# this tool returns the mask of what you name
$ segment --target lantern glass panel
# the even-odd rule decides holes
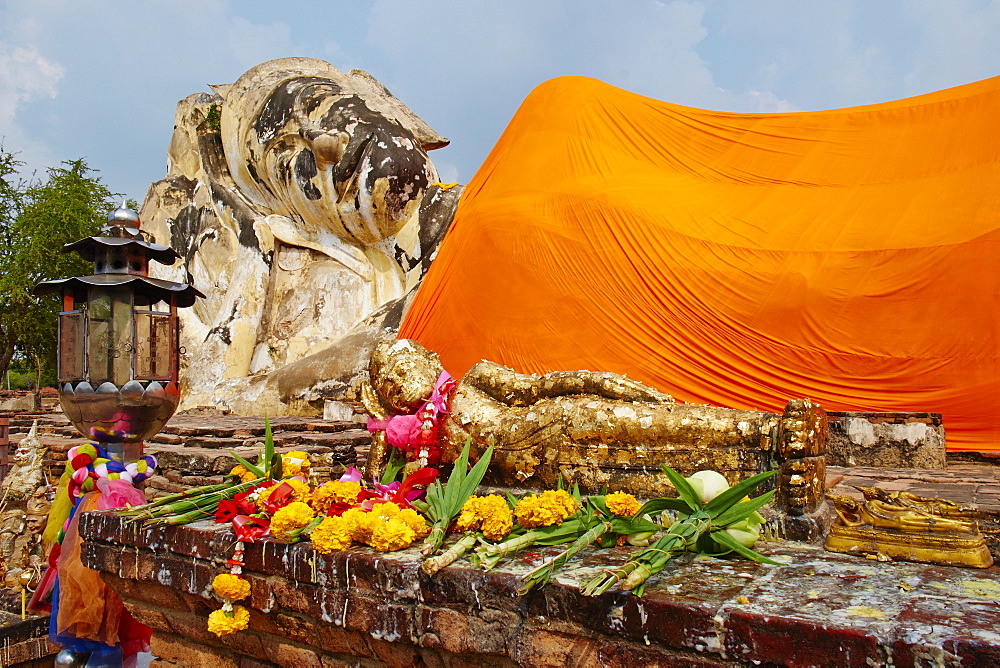
[[[172,347],[172,323],[170,313],[157,313],[137,310],[135,314],[136,347],[135,354],[135,362],[136,380],[170,380],[172,375],[171,351]]]
[[[132,378],[133,321],[132,314],[132,294],[129,290],[118,288],[96,287],[91,290],[88,303],[88,357],[90,382],[96,387],[101,383],[109,381],[119,387]]]
[[[60,382],[66,382],[82,380],[85,378],[85,338],[84,315],[83,311],[77,310],[60,313],[59,326],[59,360],[58,369]]]

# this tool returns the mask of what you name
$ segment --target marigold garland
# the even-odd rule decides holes
[[[210,614],[208,620],[208,630],[220,637],[229,634],[246,629],[249,622],[249,611],[245,608],[241,606],[235,605],[230,612],[224,609],[215,610]]]
[[[276,511],[272,517],[270,527],[272,535],[277,539],[287,541],[291,539],[294,531],[305,527],[315,518],[315,513],[309,505],[300,501],[295,501]]]
[[[515,507],[513,514],[524,528],[529,529],[558,524],[574,513],[579,509],[579,504],[574,497],[564,490],[548,490],[539,495],[529,494],[520,500]]]
[[[302,451],[292,451],[282,455],[282,476],[285,477],[297,476],[308,477],[310,470],[310,461],[306,452]]]
[[[214,593],[220,597],[232,601],[237,601],[246,598],[250,593],[250,586],[249,582],[234,574],[223,573],[218,575],[213,579],[212,586]]]
[[[238,464],[231,469],[228,475],[231,476],[238,477],[243,482],[250,482],[257,479],[258,476],[249,471],[246,467],[241,464]]]
[[[411,508],[407,508],[399,511],[395,518],[403,522],[414,531],[416,538],[423,538],[430,533],[430,528],[424,517]]]
[[[607,506],[610,511],[616,515],[626,517],[633,517],[640,509],[641,505],[633,495],[623,492],[615,492],[605,495],[605,501]]]
[[[372,520],[376,517],[364,509],[360,508],[351,508],[344,513],[342,517],[347,523],[347,529],[351,533],[353,540],[359,542],[367,544],[370,540],[373,527]]]

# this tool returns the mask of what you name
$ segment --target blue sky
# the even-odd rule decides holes
[[[305,56],[327,60],[342,70],[358,68],[369,71],[453,144],[431,154],[444,180],[468,182],[525,96],[540,82],[559,75],[588,75],[637,93],[685,105],[732,111],[816,110],[888,101],[1000,75],[1000,51],[993,43],[1000,32],[1000,1],[945,0],[779,1],[530,0],[480,1],[329,0],[273,2],[210,0],[0,0],[0,133],[5,147],[37,171],[83,156],[111,189],[142,201],[149,184],[163,176],[176,101],[216,83],[231,83],[254,64],[276,57]]]

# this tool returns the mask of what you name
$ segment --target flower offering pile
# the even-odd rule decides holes
[[[367,480],[352,466],[338,479],[319,482],[311,472],[308,456],[303,451],[276,455],[268,424],[264,450],[255,464],[234,455],[240,463],[229,472],[229,482],[165,497],[143,507],[124,510],[120,513],[149,524],[182,524],[204,519],[229,524],[236,540],[227,571],[216,576],[212,588],[222,607],[209,616],[209,630],[221,636],[247,628],[250,613],[237,603],[249,595],[251,584],[242,577],[244,544],[263,539],[287,543],[310,541],[316,552],[324,555],[362,545],[384,553],[410,548],[418,541],[425,559],[421,568],[430,576],[461,558],[487,571],[523,549],[557,546],[565,548],[522,577],[521,594],[545,583],[583,548],[606,548],[630,545],[638,548],[622,566],[609,570],[581,587],[585,595],[596,595],[615,587],[641,595],[648,579],[685,551],[720,555],[733,553],[764,563],[776,563],[751,550],[764,520],[756,511],[773,497],[773,491],[751,499],[748,495],[774,472],[757,475],[732,487],[716,472],[702,471],[686,479],[665,465],[663,471],[680,495],[641,502],[630,494],[618,492],[583,497],[575,487],[520,494],[479,492],[493,453],[490,447],[476,463],[469,462],[469,443],[455,462],[446,481],[438,480],[438,470],[414,463],[407,467],[396,460],[380,480]]]

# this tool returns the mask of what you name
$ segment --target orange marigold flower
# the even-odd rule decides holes
[[[212,586],[213,590],[219,597],[235,601],[245,599],[250,593],[250,585],[248,581],[234,574],[219,574],[213,579]]]
[[[327,554],[333,551],[347,549],[352,543],[352,534],[349,521],[341,517],[326,517],[313,531],[310,537],[315,549],[323,554]]]
[[[574,497],[564,490],[548,490],[539,495],[529,494],[520,500],[514,510],[514,514],[518,521],[523,527],[528,529],[559,524],[579,509],[579,504]]]
[[[642,506],[633,495],[623,492],[615,492],[610,494],[606,495],[605,500],[607,506],[610,511],[618,516],[633,517],[639,510]]]
[[[224,635],[230,634],[247,628],[249,621],[249,612],[246,608],[237,605],[233,607],[231,613],[222,609],[214,611],[209,615],[208,622],[208,630],[220,637]]]

